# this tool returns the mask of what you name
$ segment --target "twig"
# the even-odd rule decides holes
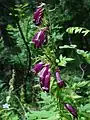
[[[26,79],[28,77],[31,66],[31,54],[30,49],[26,41],[23,33],[21,27],[19,23],[19,21],[17,21],[17,24],[21,35],[23,40],[28,52],[29,56],[29,61],[27,62],[29,62],[27,76],[26,74]]]
[[[83,79],[85,72],[81,65],[83,64],[80,64],[79,66],[82,72],[81,80],[82,79]],[[86,67],[85,65],[84,69]]]

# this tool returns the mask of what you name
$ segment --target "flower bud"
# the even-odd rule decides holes
[[[75,119],[77,117],[77,113],[76,109],[71,106],[71,105],[67,103],[63,106],[65,106],[65,110],[66,108],[73,116]]]
[[[42,21],[43,15],[43,9],[40,7],[38,7],[34,13],[33,19],[34,17],[33,23],[34,21],[35,25],[40,25]]]
[[[61,81],[57,81],[59,82],[57,83],[60,88],[64,87],[65,86],[65,82],[63,80],[59,80]]]
[[[58,86],[61,88],[65,86],[65,82],[62,80],[61,79],[60,74],[60,70],[58,69],[56,69],[56,78]]]
[[[57,82],[60,82],[61,80],[60,74],[60,70],[58,69],[56,69],[56,78]]]

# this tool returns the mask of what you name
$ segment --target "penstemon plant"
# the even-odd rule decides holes
[[[43,91],[48,93],[50,92],[53,97],[57,100],[57,108],[59,112],[59,119],[62,120],[71,119],[71,117],[69,115],[70,113],[72,117],[72,120],[78,119],[78,112],[76,102],[74,99],[73,100],[70,94],[75,93],[72,91],[72,87],[70,90],[69,84],[64,80],[62,80],[60,72],[62,70],[59,70],[59,66],[66,66],[66,62],[71,61],[74,59],[72,58],[64,58],[62,55],[62,60],[63,58],[65,59],[63,63],[62,62],[57,65],[56,61],[60,62],[58,61],[60,60],[56,60],[55,50],[56,46],[55,45],[57,44],[54,44],[52,38],[48,37],[50,32],[50,34],[52,34],[51,23],[48,24],[50,24],[49,28],[46,23],[46,25],[44,29],[43,30],[40,25],[40,29],[42,29],[36,33],[32,40],[33,44],[35,45],[35,49],[40,50],[42,49],[43,53],[42,52],[43,56],[39,55],[38,56],[37,58],[40,58],[37,61],[41,60],[39,61],[41,62],[36,63],[32,69],[33,70],[31,70],[34,74],[39,76],[39,81],[41,88]],[[43,24],[44,20],[44,18],[43,14],[45,6],[44,7],[44,8],[41,7],[42,5],[38,7],[37,8],[34,14],[34,22],[36,26],[37,24],[39,28],[39,25]],[[47,22],[50,22],[50,17],[48,19],[49,21]],[[48,32],[46,35],[46,31],[48,30]],[[54,47],[54,52],[53,49],[53,45]],[[51,39],[52,41],[52,42],[50,41]],[[46,45],[43,44],[47,43],[46,44]],[[49,17],[49,14],[48,15]],[[74,106],[76,107],[73,107]]]

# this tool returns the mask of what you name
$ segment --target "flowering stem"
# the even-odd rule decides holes
[[[83,64],[80,64],[79,66],[82,72],[81,80],[82,79],[83,79],[85,72],[81,65]]]
[[[47,12],[49,21],[50,27],[50,32],[51,34],[52,27],[51,20],[48,7],[46,8]]]
[[[78,120],[78,118],[73,117],[72,120]]]
[[[61,106],[61,102],[59,98],[59,107],[60,111],[59,109],[60,113],[59,111],[61,119],[62,120],[62,115]]]
[[[59,110],[59,114],[60,120],[62,120],[62,101],[60,95],[61,91],[58,95],[57,93],[57,107]]]

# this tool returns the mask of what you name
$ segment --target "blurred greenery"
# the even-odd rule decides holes
[[[57,0],[1,0],[0,3],[0,120],[72,120],[73,116],[66,110],[64,108],[64,101],[70,104],[76,108],[78,115],[78,120],[90,120],[90,21],[90,0]],[[35,64],[40,61],[50,64],[51,77],[50,84],[50,89],[49,93],[44,92],[40,87],[39,80],[38,76],[31,72],[31,70]],[[39,49],[35,48],[35,47],[32,41],[33,36],[40,30],[44,28],[44,27],[48,27],[47,36],[48,42]],[[39,26],[34,25],[33,20],[33,14],[38,5],[44,2],[45,4],[43,7],[44,11],[44,15],[43,17],[42,24]],[[65,81],[66,86],[63,88],[59,88],[56,81],[55,77],[55,73],[57,66],[60,70],[61,79]]]

